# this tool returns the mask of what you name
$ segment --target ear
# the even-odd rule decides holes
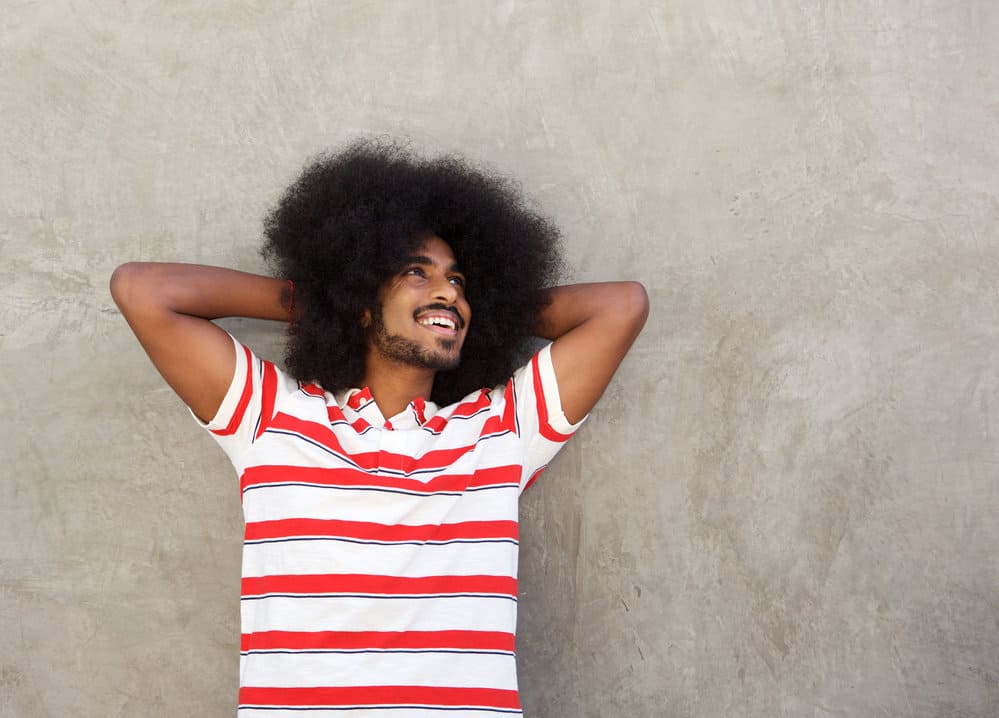
[[[372,323],[372,317],[370,309],[365,308],[362,313],[360,319],[360,324],[363,329],[369,329]]]

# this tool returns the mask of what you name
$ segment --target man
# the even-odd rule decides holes
[[[119,267],[110,281],[113,297],[159,372],[226,451],[240,476],[245,521],[239,714],[258,716],[419,716],[480,717],[520,713],[515,667],[517,500],[595,405],[644,323],[649,305],[642,285],[628,282],[551,287],[559,269],[557,230],[526,207],[508,182],[451,157],[425,161],[392,144],[358,143],[310,165],[266,220],[265,255],[275,260],[280,279],[197,265],[132,263]],[[287,373],[257,356],[210,321],[228,315],[289,322]],[[532,335],[552,341],[518,369]]]

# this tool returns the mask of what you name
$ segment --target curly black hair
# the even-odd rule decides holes
[[[315,381],[330,392],[357,385],[364,373],[366,334],[359,321],[366,310],[375,311],[379,287],[403,268],[404,263],[427,237],[437,235],[449,244],[467,279],[466,295],[474,314],[458,368],[437,373],[430,399],[444,406],[476,390],[504,383],[531,348],[532,328],[546,301],[543,289],[556,283],[562,269],[558,228],[527,206],[513,181],[454,156],[422,158],[396,141],[360,140],[335,153],[321,155],[310,163],[265,219],[265,240],[262,252],[279,275],[294,281],[294,302],[301,311],[299,320],[290,328],[285,360],[289,372],[300,381]]]

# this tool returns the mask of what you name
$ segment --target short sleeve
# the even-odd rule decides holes
[[[529,362],[515,372],[513,379],[517,420],[520,432],[526,443],[526,453],[521,481],[521,490],[526,489],[542,472],[550,461],[588,417],[584,417],[577,423],[571,424],[563,413],[558,386],[551,357],[549,344],[535,354]]]
[[[268,422],[273,417],[279,377],[277,368],[270,362],[260,359],[250,349],[233,338],[234,349],[236,357],[234,373],[229,387],[214,417],[207,423],[202,422],[191,412],[197,422],[207,430],[238,468],[243,454],[260,435]]]

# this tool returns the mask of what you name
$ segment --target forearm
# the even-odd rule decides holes
[[[114,273],[111,280],[111,291],[115,301],[127,318],[145,312],[168,312],[206,319],[226,317],[242,317],[273,320],[288,320],[292,299],[289,285],[287,281],[224,268],[192,264],[135,262],[122,265]]]
[[[150,263],[128,263],[118,268],[111,278],[111,292],[116,303],[139,341],[162,376],[199,418],[207,420],[214,416],[232,380],[236,360],[230,336],[209,320],[224,317],[242,317],[285,321],[289,314],[288,282],[223,268],[184,264]]]
[[[643,327],[648,314],[649,303],[644,287],[636,282],[612,282],[606,283],[570,285],[549,290],[550,303],[539,315],[536,330],[538,336],[552,340],[551,359],[558,384],[563,411],[568,421],[575,423],[588,413],[600,397],[629,348]]]
[[[648,299],[644,288],[640,283],[627,281],[565,285],[546,290],[549,303],[541,312],[535,326],[535,333],[538,337],[555,340],[589,321],[606,321],[614,327],[615,333],[630,335],[629,344],[640,331],[648,312]]]

